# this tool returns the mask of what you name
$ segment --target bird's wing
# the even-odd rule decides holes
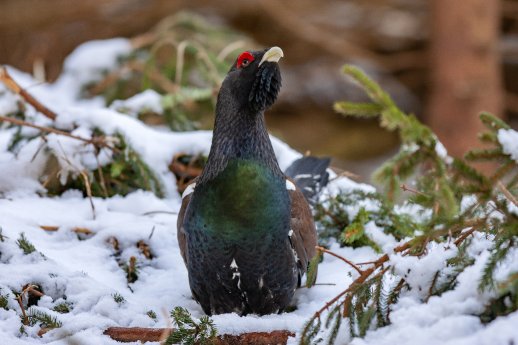
[[[192,182],[188,184],[185,190],[182,195],[182,201],[177,220],[177,236],[178,242],[180,249],[181,254],[186,265],[187,265],[186,244],[186,234],[183,226],[186,210],[189,204],[196,184],[197,178],[192,181]]]
[[[309,262],[316,252],[317,238],[316,230],[311,211],[307,201],[300,189],[296,188],[290,188],[289,193],[291,201],[291,222],[290,241],[298,259],[299,273],[299,286],[301,276],[307,271],[307,267]]]

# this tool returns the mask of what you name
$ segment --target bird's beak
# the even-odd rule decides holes
[[[275,47],[270,48],[263,56],[260,62],[259,61],[259,65],[260,67],[263,62],[278,62],[284,55],[282,49],[279,47],[275,46]]]

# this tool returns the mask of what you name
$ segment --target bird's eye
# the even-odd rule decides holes
[[[246,51],[239,55],[239,56],[237,60],[237,68],[240,68],[248,66],[253,60],[254,62],[254,57],[250,52]]]

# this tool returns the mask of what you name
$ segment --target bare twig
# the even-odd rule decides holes
[[[89,199],[90,204],[92,211],[94,221],[96,218],[96,211],[95,206],[93,202],[93,195],[92,193],[90,180],[88,175],[86,171],[84,170],[80,172],[81,177],[83,178],[86,189],[86,192]]]
[[[97,172],[99,176],[99,181],[103,194],[105,198],[108,198],[108,193],[104,176],[102,169],[102,166],[99,160],[99,156],[97,153],[95,156],[97,163]]]
[[[8,88],[13,92],[20,95],[25,101],[34,107],[37,111],[41,113],[48,118],[52,120],[56,120],[57,114],[49,109],[37,100],[19,85],[10,75],[7,70],[5,66],[0,66],[0,80]]]
[[[21,309],[23,321],[24,326],[29,324],[29,320],[24,307],[23,304],[22,297],[23,299],[23,292],[19,294],[16,299]]]
[[[29,319],[27,315],[26,311],[23,305],[23,296],[27,293],[29,293],[35,296],[40,297],[44,296],[44,294],[34,288],[34,285],[29,284],[25,286],[24,287],[22,291],[16,298],[17,301],[21,309],[23,321],[24,326],[29,324]]]
[[[355,181],[360,181],[362,180],[361,176],[349,171],[345,170],[333,166],[329,168],[337,173],[337,176],[331,179],[330,181],[333,181],[341,177],[346,177]]]
[[[477,229],[476,227],[472,227],[472,228],[466,231],[459,236],[454,242],[454,243],[457,247],[468,237]]]
[[[324,252],[333,256],[343,261],[355,269],[360,275],[364,273],[363,272],[359,267],[349,260],[329,250],[325,248],[320,246],[316,246],[315,248],[319,251]]]
[[[425,299],[425,303],[428,303],[429,298],[432,296],[433,292],[434,289],[438,279],[440,272],[441,271],[437,271],[434,275],[434,276],[429,289],[429,292]]]
[[[366,261],[368,262],[364,262],[356,263],[356,265],[360,266],[362,265],[375,264],[378,262],[376,261]]]
[[[518,207],[518,202],[517,200],[512,194],[505,186],[501,181],[498,181],[497,184],[500,189],[505,196],[510,201],[517,207]]]
[[[401,183],[400,188],[404,191],[412,192],[412,193],[424,196],[428,196],[428,194],[422,192],[407,186],[406,184],[402,184]]]
[[[141,215],[145,216],[149,215],[160,214],[164,214],[177,215],[178,213],[179,212],[167,211],[150,211],[148,212],[142,213]]]
[[[64,131],[49,127],[45,127],[33,124],[19,119],[2,116],[0,116],[0,121],[11,123],[16,125],[34,128],[47,133],[52,133],[64,136],[85,142],[86,143],[91,144],[97,146],[104,147],[116,152],[119,150],[111,146],[101,137],[85,138],[74,135]]]

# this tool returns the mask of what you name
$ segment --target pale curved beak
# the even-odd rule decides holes
[[[275,47],[270,48],[263,56],[259,64],[260,67],[263,62],[278,62],[283,56],[284,58],[284,54],[281,48],[277,46],[273,46]]]

